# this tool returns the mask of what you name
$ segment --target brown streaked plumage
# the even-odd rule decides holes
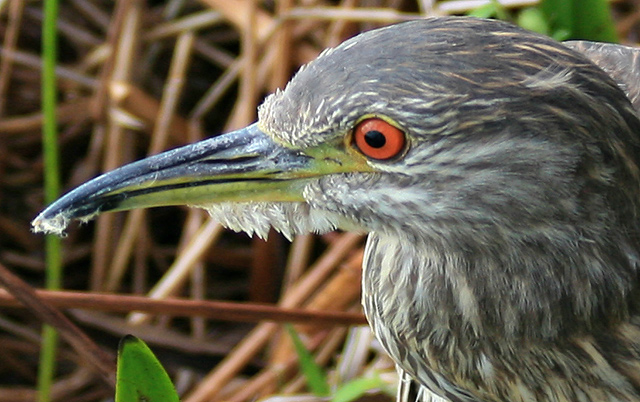
[[[439,18],[405,23],[362,34],[325,53],[296,74],[286,89],[269,97],[260,109],[258,125],[131,164],[81,186],[45,210],[34,222],[35,230],[62,231],[71,218],[87,218],[104,211],[183,203],[202,206],[231,228],[264,234],[270,225],[288,235],[308,231],[325,231],[336,227],[369,232],[363,283],[363,306],[376,335],[399,367],[404,380],[400,395],[455,402],[578,402],[617,401],[640,402],[640,122],[631,100],[637,104],[637,50],[575,42],[567,46],[501,22],[464,18]],[[372,119],[405,132],[407,146],[387,160],[371,158],[352,142],[362,122]],[[378,133],[366,132],[373,146],[383,146]]]

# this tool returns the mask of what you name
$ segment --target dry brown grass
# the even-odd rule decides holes
[[[376,370],[392,382],[393,368],[364,329],[348,331],[344,322],[360,322],[359,289],[363,237],[347,233],[297,237],[291,246],[274,232],[267,242],[224,231],[201,211],[182,208],[165,208],[107,215],[84,227],[73,226],[64,242],[65,288],[84,292],[65,304],[41,292],[45,305],[78,308],[67,313],[106,353],[114,355],[118,337],[131,332],[146,340],[169,369],[185,402],[224,400],[239,402],[261,397],[306,392],[291,345],[278,323],[264,322],[249,325],[238,321],[260,321],[266,317],[281,320],[307,320],[297,328],[336,383]],[[249,124],[256,118],[256,108],[264,95],[285,84],[295,70],[324,50],[363,30],[413,18],[462,12],[482,4],[484,0],[362,0],[323,1],[319,0],[194,0],[147,2],[136,0],[101,1],[63,0],[60,15],[59,119],[64,188],[71,188],[96,175],[143,156]],[[0,3],[0,263],[37,288],[43,283],[43,238],[29,232],[29,222],[43,206],[42,181],[39,42],[42,17],[41,2],[10,0]],[[40,323],[33,310],[15,307],[6,291],[0,294],[0,401],[34,401]],[[63,344],[55,392],[56,400],[97,402],[113,394],[109,386],[87,365],[87,361]],[[640,9],[632,0],[615,2],[620,33],[629,41],[637,41]],[[241,312],[222,306],[217,310],[205,300],[218,300],[272,303],[284,311],[249,310]],[[148,311],[142,314],[98,292],[143,296],[134,307]],[[535,0],[504,0],[511,8],[534,4]],[[170,306],[152,300],[181,297]],[[334,312],[338,314],[307,314],[299,309]]]

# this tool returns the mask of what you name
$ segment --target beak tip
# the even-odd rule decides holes
[[[31,228],[34,233],[54,234],[64,238],[65,234],[65,230],[69,223],[69,219],[64,213],[60,213],[50,218],[44,216],[46,211],[39,214],[31,223]]]

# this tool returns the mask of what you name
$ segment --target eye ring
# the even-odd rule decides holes
[[[370,118],[362,121],[356,125],[353,135],[356,147],[366,156],[372,159],[381,160],[387,160],[395,157],[401,153],[404,149],[406,144],[406,137],[404,132],[400,129],[380,118]]]

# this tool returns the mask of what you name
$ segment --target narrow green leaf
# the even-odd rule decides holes
[[[57,23],[59,11],[58,0],[44,0],[43,5],[44,19],[42,27],[42,78],[41,83],[43,122],[43,145],[45,202],[50,203],[58,197],[60,190],[59,159],[56,109],[57,105],[56,65],[58,52]],[[44,325],[42,332],[42,340],[37,382],[39,402],[47,402],[51,400],[51,389],[56,368],[56,359],[58,344],[57,332],[51,327]],[[54,236],[47,236],[45,240],[46,254],[46,288],[52,290],[60,289],[62,282],[63,271],[60,239]]]
[[[332,402],[351,402],[359,398],[371,390],[380,390],[393,396],[393,392],[387,389],[387,385],[380,377],[376,376],[377,377],[364,377],[355,379],[344,384],[338,388],[332,398]]]
[[[121,340],[118,355],[115,402],[179,402],[179,398],[168,375],[153,353],[143,341],[131,335],[127,335]]]
[[[306,348],[293,326],[289,324],[285,326],[293,342],[298,358],[302,372],[311,391],[318,396],[328,396],[330,392],[330,388],[325,373],[319,365],[317,365],[312,355]]]

